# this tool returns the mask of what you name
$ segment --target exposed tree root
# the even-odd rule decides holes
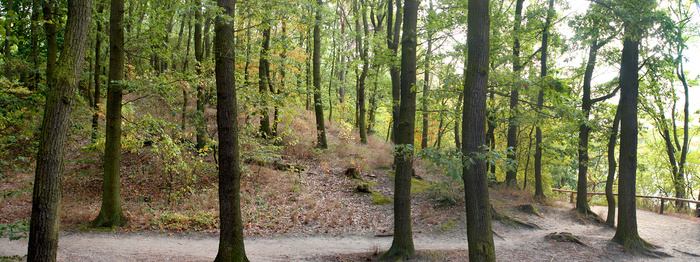
[[[537,210],[533,205],[529,204],[524,204],[526,205],[520,205],[518,206],[519,210],[520,210],[525,213],[538,216],[538,217],[542,217],[537,211]]]
[[[583,210],[577,208],[573,210],[575,210],[577,215],[577,220],[578,220],[583,223],[592,222],[594,222],[598,224],[604,224],[605,222],[598,214],[594,212],[589,208],[587,208]]]
[[[661,258],[672,257],[671,255],[661,251],[655,250],[661,247],[652,244],[638,237],[632,239],[627,241],[623,241],[616,237],[611,240],[623,246],[623,251],[632,253],[633,254],[641,255],[653,258]]]
[[[680,253],[693,257],[700,257],[700,255],[696,254],[683,251],[679,250],[674,248],[673,250]]]
[[[380,262],[381,261],[404,261],[412,258],[415,256],[415,252],[412,248],[412,250],[407,250],[400,248],[396,248],[396,246],[392,245],[392,247],[386,252],[379,257]]]
[[[576,236],[568,232],[563,232],[559,233],[555,232],[549,234],[544,237],[558,242],[570,242],[574,243],[588,247],[588,245],[583,242]]]
[[[524,222],[517,218],[506,215],[505,215],[498,213],[492,205],[491,208],[492,219],[500,221],[505,224],[513,226],[519,226],[532,229],[542,229],[537,225],[532,223],[526,222]]]

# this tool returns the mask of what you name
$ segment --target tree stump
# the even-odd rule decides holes
[[[538,216],[541,217],[541,216],[537,211],[537,210],[533,205],[529,204],[524,204],[526,205],[520,205],[519,204],[518,209],[525,213]]]
[[[344,174],[345,174],[346,177],[350,179],[360,179],[360,174],[356,168],[355,167],[351,167],[347,169]]]
[[[545,236],[545,238],[558,242],[570,242],[578,244],[585,246],[587,246],[586,244],[581,241],[578,237],[570,233],[566,232],[563,232],[559,233],[555,232],[549,234]]]

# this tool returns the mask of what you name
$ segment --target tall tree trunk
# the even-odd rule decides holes
[[[38,58],[39,54],[38,47],[38,42],[39,26],[38,28],[39,20],[39,15],[40,11],[39,8],[39,0],[32,0],[31,28],[31,33],[32,55],[32,63],[35,71],[33,74],[31,83],[28,87],[30,91],[35,91],[41,79],[41,75],[39,72],[39,62]]]
[[[6,0],[4,6],[5,4],[5,14],[6,12],[5,20],[5,38],[4,45],[5,71],[5,77],[9,80],[11,80],[12,74],[11,61],[10,63],[11,57],[11,44],[10,40],[12,35],[12,29],[11,25],[15,15],[10,15],[13,11],[13,4],[14,6],[13,0]]]
[[[361,72],[358,81],[358,107],[359,109],[358,124],[360,136],[360,142],[363,144],[367,144],[366,113],[365,90],[366,92],[366,81],[369,69],[368,48],[369,27],[368,24],[366,10],[366,6],[364,6],[364,1],[362,1],[363,4],[356,3],[355,7],[356,15],[356,34],[357,50],[363,64]],[[360,27],[360,15],[362,18],[362,27]],[[362,29],[364,37],[360,34]]]
[[[543,138],[542,131],[539,125],[536,126],[536,141],[535,164],[535,199],[541,200],[546,198],[545,197],[543,189],[542,172],[542,153],[543,149],[542,146]],[[549,4],[548,11],[543,31],[541,51],[541,72],[540,74],[543,82],[547,81],[546,79],[547,75],[548,43],[549,33],[549,29],[551,25],[551,20],[554,15],[554,0],[549,0]],[[538,95],[537,107],[539,111],[543,110],[544,96],[544,91],[543,89],[544,85],[541,85]]]
[[[196,110],[197,110],[195,123],[196,133],[196,149],[200,149],[204,148],[207,142],[207,123],[205,111],[205,95],[204,86],[199,81],[195,84],[197,93],[196,98]],[[194,34],[194,48],[196,63],[196,72],[199,77],[202,77],[202,71],[201,69],[204,58],[203,58],[202,35],[202,21],[201,8],[202,4],[200,0],[195,0],[195,11]]]
[[[428,133],[429,129],[428,124],[428,109],[430,82],[430,69],[431,71],[430,62],[432,50],[432,41],[433,34],[432,30],[428,27],[427,38],[427,48],[425,56],[424,80],[422,101],[422,127],[421,148],[423,149],[428,147]],[[429,1],[429,13],[433,11],[433,6],[432,1]]]
[[[94,49],[95,56],[94,65],[94,84],[93,103],[91,106],[93,107],[92,126],[92,134],[91,139],[93,142],[98,140],[97,133],[99,121],[99,105],[101,97],[101,83],[100,79],[101,75],[102,61],[101,51],[102,39],[101,35],[102,31],[102,23],[98,20],[96,23],[95,50]],[[99,17],[102,14],[104,7],[102,3],[98,2],[97,12]]]
[[[464,184],[469,254],[469,261],[495,261],[495,251],[492,233],[491,218],[491,206],[489,198],[487,183],[487,167],[483,158],[479,157],[483,152],[482,146],[485,140],[484,134],[486,119],[486,91],[488,83],[489,63],[489,37],[490,33],[489,6],[489,0],[468,0],[468,31],[467,37],[468,45],[468,61],[465,73],[464,91],[465,95],[463,114],[464,118],[462,129],[463,145],[462,150],[463,156],[472,160],[464,162],[469,164],[464,166],[462,175]]]
[[[460,141],[460,131],[459,133],[460,120],[462,116],[462,114],[461,113],[456,115],[455,120],[454,132],[455,148],[459,151],[461,151],[462,145]],[[462,112],[462,103],[464,95],[463,91],[459,93],[459,95],[456,108],[458,112]]]
[[[646,251],[648,243],[639,238],[636,211],[636,178],[638,134],[638,118],[637,114],[639,77],[638,76],[639,42],[639,33],[635,34],[630,31],[638,32],[640,30],[629,30],[635,26],[627,24],[625,30],[628,36],[624,37],[620,71],[620,89],[621,89],[619,106],[620,116],[620,142],[619,201],[618,226],[613,240],[622,244],[625,248],[633,251],[641,249]]]
[[[56,18],[54,12],[55,4],[56,6],[55,0],[49,0],[42,2],[42,9],[44,16],[44,21],[51,21],[43,23],[45,28],[46,36],[47,56],[46,75],[46,79],[52,78],[52,74],[56,64],[56,60],[58,53],[57,35],[58,33],[56,25],[57,23]]]
[[[270,82],[268,54],[270,46],[270,39],[271,31],[270,24],[266,22],[262,30],[262,44],[260,54],[258,71],[259,81],[259,90],[261,97],[261,115],[259,132],[261,137],[266,138],[272,138],[272,132],[270,124],[269,110],[267,101],[270,97],[269,90],[269,80]]]
[[[677,44],[678,54],[677,64],[675,69],[677,77],[684,87],[684,99],[685,97],[683,116],[684,114],[683,127],[683,143],[680,149],[681,152],[679,166],[679,170],[675,180],[683,182],[683,189],[676,188],[676,198],[686,198],[685,185],[685,166],[688,152],[689,140],[690,136],[689,131],[689,87],[685,75],[683,62],[684,60],[683,54],[684,46],[682,43]],[[684,209],[688,206],[683,202],[677,201],[675,205],[679,208]],[[682,39],[682,31],[679,29],[677,33],[678,39]],[[678,142],[678,137],[677,132],[674,132],[676,140]]]
[[[518,108],[519,96],[519,82],[520,72],[523,66],[520,62],[520,30],[522,19],[523,0],[516,0],[515,19],[514,24],[513,35],[514,43],[512,52],[513,58],[513,73],[516,79],[513,83],[510,98],[509,108],[510,112],[509,124],[507,134],[507,146],[513,150],[507,154],[509,160],[516,161],[517,159],[517,149],[518,145],[517,140],[519,122],[518,118],[519,112]],[[506,174],[505,183],[510,187],[517,187],[517,165],[512,168],[507,170]]]
[[[124,0],[112,0],[110,11],[110,41],[109,45],[110,49],[109,77],[107,95],[106,118],[106,138],[104,162],[104,173],[102,199],[101,209],[97,217],[92,222],[92,227],[104,227],[121,226],[125,224],[125,218],[122,211],[120,193],[121,126],[122,90],[122,86],[121,82],[124,77],[124,66],[125,62],[124,47]]]
[[[401,260],[413,257],[415,253],[412,235],[411,214],[411,181],[414,147],[416,92],[414,88],[416,80],[417,13],[419,2],[415,0],[406,0],[404,7],[402,48],[401,61],[401,99],[399,116],[396,133],[397,154],[395,158],[396,164],[394,191],[394,237],[390,249],[382,255],[382,259]]]
[[[392,119],[393,125],[390,137],[392,142],[396,142],[395,135],[399,121],[399,110],[401,95],[401,88],[400,81],[401,73],[400,68],[396,61],[397,60],[398,48],[400,39],[400,35],[403,12],[402,4],[401,0],[387,0],[387,47],[390,52],[390,58],[389,62],[390,66],[389,71],[392,84]],[[396,7],[396,12],[394,16],[394,8],[393,1],[395,1]]]
[[[58,249],[60,212],[64,166],[64,156],[70,124],[70,116],[79,80],[83,69],[83,65],[88,47],[88,40],[92,15],[92,6],[90,0],[69,0],[66,30],[62,52],[58,63],[59,67],[49,79],[49,92],[47,98],[39,141],[32,199],[32,207],[28,247],[28,261],[56,261],[56,254]]]
[[[496,150],[495,132],[496,126],[496,113],[493,108],[487,106],[487,125],[486,140],[490,150]],[[496,171],[496,167],[495,163],[488,163],[489,167],[488,172],[495,175]],[[494,94],[491,92],[488,99],[492,101],[494,100]]]
[[[321,69],[321,38],[320,25],[322,22],[322,10],[323,0],[317,0],[317,8],[315,17],[316,21],[313,30],[313,82],[314,90],[313,94],[315,117],[316,115],[317,141],[317,148],[326,149],[328,148],[323,112],[323,108],[321,94],[321,77],[320,73]]]
[[[606,195],[606,199],[608,203],[608,212],[606,221],[606,225],[615,228],[615,223],[616,203],[614,194],[613,189],[614,180],[617,169],[617,165],[615,155],[615,149],[617,141],[617,138],[620,121],[620,113],[619,109],[618,109],[614,118],[613,125],[611,129],[610,138],[607,145],[608,171],[605,190]]]
[[[223,11],[222,15],[218,15],[215,22],[215,38],[214,42],[215,64],[215,72],[217,92],[217,119],[219,142],[219,190],[220,216],[220,239],[218,252],[215,261],[248,261],[244,248],[242,218],[240,206],[240,182],[241,174],[239,152],[237,106],[235,75],[235,29],[234,24],[235,0],[217,0],[218,6]]]

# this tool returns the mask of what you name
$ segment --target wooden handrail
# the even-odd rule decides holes
[[[644,198],[659,199],[661,203],[660,212],[658,213],[663,214],[665,200],[675,201],[680,202],[692,203],[700,205],[700,201],[688,199],[675,198],[671,197],[654,196],[636,195],[636,197]],[[577,191],[552,188],[552,191],[567,193],[570,193],[570,203],[574,203],[574,196],[577,192]],[[597,192],[587,192],[588,195],[605,195],[605,193]],[[616,193],[612,194],[615,195],[619,195]]]

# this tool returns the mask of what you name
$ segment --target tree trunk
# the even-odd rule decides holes
[[[395,133],[398,150],[395,158],[396,164],[394,199],[394,236],[392,245],[386,253],[382,255],[382,259],[399,260],[408,259],[414,256],[415,252],[412,235],[411,214],[411,182],[414,147],[416,92],[414,88],[416,80],[417,13],[419,2],[415,0],[406,0],[404,7],[402,48],[401,63],[401,99],[398,123]]]
[[[235,29],[234,24],[235,0],[217,0],[218,6],[223,11],[222,15],[217,16],[215,23],[215,38],[214,42],[215,64],[215,72],[217,92],[217,119],[219,142],[219,192],[220,214],[220,236],[219,249],[215,261],[248,261],[245,252],[243,236],[242,216],[240,206],[240,180],[241,174],[239,152],[237,106],[235,75]]]
[[[39,26],[38,28],[39,20],[39,0],[33,0],[32,3],[31,25],[32,57],[32,63],[34,67],[35,73],[33,73],[31,83],[28,88],[31,92],[32,91],[36,90],[41,79],[41,75],[39,72],[39,62],[38,58],[39,54],[38,48],[38,44]]]
[[[513,150],[507,155],[508,159],[515,162],[517,159],[517,151],[518,143],[517,139],[519,122],[518,118],[519,112],[518,108],[519,96],[519,81],[514,81],[513,84],[510,96],[509,108],[510,112],[509,124],[507,134],[507,147]],[[520,62],[520,30],[522,19],[523,0],[516,0],[515,19],[514,23],[513,36],[514,42],[512,54],[513,54],[513,74],[515,75],[516,79],[520,77],[520,71],[522,70],[522,66]],[[507,186],[517,188],[517,164],[511,169],[507,170],[506,175],[505,182]]]
[[[544,199],[545,197],[543,189],[542,172],[542,150],[543,152],[542,144],[543,136],[539,124],[536,128],[536,141],[535,164],[535,199]],[[549,4],[548,11],[543,31],[541,53],[541,77],[543,82],[548,81],[546,80],[547,72],[548,45],[549,29],[551,25],[551,20],[554,15],[554,0],[549,0]],[[544,85],[541,85],[538,96],[537,107],[539,111],[543,110],[544,96]]]
[[[99,121],[99,105],[101,97],[101,83],[100,79],[101,75],[102,62],[101,49],[102,39],[101,35],[102,31],[102,23],[98,20],[96,23],[95,49],[94,72],[94,84],[93,103],[91,106],[93,107],[92,126],[92,133],[91,140],[94,142],[98,140],[97,133]],[[97,10],[98,16],[102,14],[104,7],[101,3],[97,3],[98,6]]]
[[[259,132],[261,137],[266,138],[272,138],[272,132],[270,124],[269,110],[267,102],[270,98],[269,89],[269,83],[270,79],[269,74],[269,68],[268,53],[270,46],[270,37],[271,31],[269,23],[265,23],[262,32],[262,44],[260,53],[258,73],[259,79],[259,90],[261,97],[261,115]]]
[[[64,156],[70,124],[70,116],[79,80],[83,69],[83,65],[88,47],[88,40],[92,16],[92,5],[90,0],[69,0],[67,22],[63,48],[56,72],[49,79],[48,93],[39,141],[32,199],[32,207],[28,247],[28,261],[55,261],[59,237],[59,225],[63,175],[64,169]]]
[[[11,57],[11,45],[10,41],[12,33],[11,29],[12,21],[15,19],[9,15],[13,10],[13,4],[14,6],[13,0],[6,0],[5,4],[5,14],[6,12],[5,21],[5,31],[4,52],[3,50],[5,61],[5,77],[9,80],[11,80],[12,74],[11,61],[10,63]]]
[[[620,155],[619,186],[619,205],[618,226],[613,240],[617,241],[627,248],[640,248],[643,243],[638,233],[635,196],[636,194],[636,178],[637,160],[638,128],[637,110],[638,100],[638,88],[639,84],[638,75],[639,39],[634,39],[628,36],[624,38],[621,62],[620,75],[620,90],[621,88],[619,109],[620,117]],[[629,34],[629,24],[625,29]]]
[[[454,135],[455,146],[456,150],[461,151],[462,145],[460,141],[460,130],[459,128],[461,120],[462,114],[460,113],[458,114],[457,114],[455,118]],[[457,112],[461,112],[462,110],[462,103],[464,95],[464,92],[460,92],[459,95],[456,108]]]
[[[391,129],[391,133],[390,137],[392,142],[396,143],[395,134],[398,128],[399,118],[399,110],[401,95],[401,86],[400,81],[401,73],[400,68],[396,61],[397,59],[398,50],[403,12],[404,11],[402,7],[401,0],[387,0],[387,47],[390,52],[390,58],[389,62],[390,66],[389,71],[392,84],[392,118],[393,126]],[[391,1],[395,1],[396,7],[396,13],[394,17],[394,7]],[[395,18],[395,23],[391,23]]]
[[[487,167],[484,160],[480,155],[484,153],[482,147],[485,141],[484,134],[486,119],[486,91],[488,83],[489,57],[489,0],[469,0],[468,5],[469,12],[468,17],[468,61],[465,76],[464,90],[465,96],[463,114],[464,119],[462,129],[463,145],[462,150],[464,157],[471,159],[464,167],[462,176],[464,184],[469,254],[469,261],[495,261],[495,251],[492,233],[491,218],[491,208],[487,184]]]
[[[427,36],[427,48],[425,56],[424,80],[422,101],[422,127],[421,148],[423,149],[428,147],[428,106],[430,83],[430,63],[432,48],[432,41],[433,33],[431,29],[428,29]],[[433,11],[432,1],[429,1],[429,12]]]
[[[317,138],[317,148],[326,149],[328,148],[323,113],[323,108],[321,96],[321,78],[320,74],[321,68],[321,44],[320,37],[321,39],[320,25],[322,22],[322,13],[321,9],[323,4],[323,0],[317,0],[317,8],[315,17],[316,21],[313,30],[313,80],[314,92],[313,96],[314,104],[314,109],[316,118]]]
[[[125,224],[125,218],[122,211],[120,193],[121,125],[122,91],[121,81],[124,79],[124,66],[125,62],[124,47],[124,30],[123,26],[124,16],[124,0],[111,0],[109,27],[110,25],[110,52],[109,75],[106,112],[106,138],[104,162],[104,175],[101,210],[96,218],[92,222],[92,227],[104,227],[121,226]]]
[[[200,149],[204,148],[207,142],[207,123],[205,111],[205,95],[204,86],[199,81],[195,84],[197,93],[196,98],[196,110],[197,110],[195,123],[196,133],[196,149]],[[196,72],[199,77],[202,77],[202,71],[201,69],[203,61],[202,32],[202,22],[201,7],[202,5],[200,0],[195,0],[195,6],[194,39],[194,48],[196,63]]]
[[[608,212],[606,221],[606,225],[615,228],[615,223],[616,203],[614,194],[613,189],[614,180],[617,169],[617,165],[615,157],[615,149],[617,141],[617,138],[620,121],[620,114],[618,109],[616,112],[611,130],[610,138],[607,145],[608,171],[605,190],[606,195],[606,199],[608,203]]]
[[[44,16],[44,21],[51,21],[43,23],[46,33],[47,58],[46,73],[46,79],[52,78],[52,74],[55,67],[58,50],[57,37],[58,31],[57,33],[56,20],[54,10],[56,4],[54,0],[49,0],[42,2],[42,9]]]
[[[361,73],[358,80],[358,107],[359,109],[358,124],[360,136],[360,142],[363,144],[367,144],[366,111],[365,90],[366,92],[366,81],[369,69],[368,48],[369,28],[367,19],[366,8],[364,5],[364,0],[362,5],[356,3],[355,7],[356,17],[356,34],[357,50],[363,64]],[[362,18],[362,27],[360,27],[360,15]],[[364,34],[364,38],[361,34],[361,29]]]

